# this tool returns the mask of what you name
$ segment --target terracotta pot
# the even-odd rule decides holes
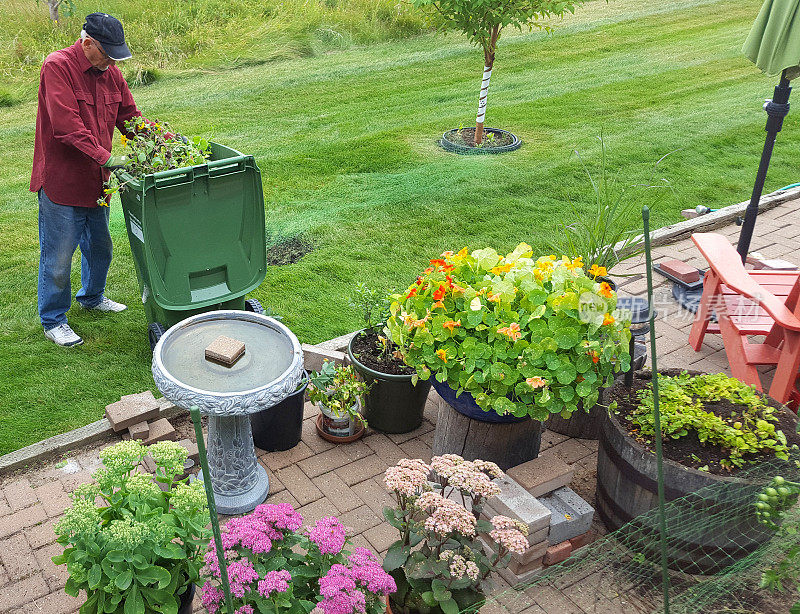
[[[357,440],[363,436],[365,429],[363,425],[359,423],[356,428],[354,434],[342,437],[330,434],[324,430],[323,425],[324,416],[319,414],[315,422],[316,429],[319,435],[324,439],[333,443],[342,444],[350,443]]]

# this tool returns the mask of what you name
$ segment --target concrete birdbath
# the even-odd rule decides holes
[[[164,396],[177,406],[186,409],[195,406],[209,417],[208,432],[208,465],[218,512],[222,514],[237,514],[251,511],[265,499],[269,491],[269,482],[266,471],[258,462],[254,450],[249,414],[273,407],[295,390],[303,374],[303,356],[299,341],[287,327],[273,318],[251,312],[231,310],[221,310],[191,316],[172,327],[163,335],[154,349],[152,371],[156,385]]]

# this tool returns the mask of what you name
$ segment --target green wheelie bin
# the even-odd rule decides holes
[[[211,142],[211,156],[205,164],[158,172],[137,180],[125,172],[118,172],[119,181],[128,184],[120,193],[128,236],[149,328],[148,332],[151,350],[166,329],[194,314],[220,309],[236,309],[264,312],[255,299],[245,299],[245,295],[259,286],[266,274],[266,257],[264,204],[260,172],[253,157]]]

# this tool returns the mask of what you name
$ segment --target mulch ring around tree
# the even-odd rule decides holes
[[[688,434],[677,439],[667,437],[663,439],[663,456],[684,466],[698,469],[707,465],[709,474],[720,475],[733,475],[740,469],[734,468],[730,471],[721,466],[720,461],[729,458],[729,451],[721,446],[709,442],[701,443],[697,433],[690,430]],[[607,402],[617,401],[617,415],[620,425],[642,446],[655,453],[655,440],[647,442],[640,433],[631,431],[635,426],[626,419],[639,405],[638,391],[650,387],[651,381],[648,376],[645,380],[638,373],[630,390],[621,384],[609,390]],[[796,431],[796,417],[784,408],[774,414],[779,419],[774,428],[783,432],[790,448],[793,444],[800,446],[800,436]],[[704,410],[725,419],[741,414],[743,406],[734,404],[727,400],[723,399],[717,401],[704,400]],[[772,460],[775,456],[770,449],[761,453],[744,455],[746,463],[741,469],[746,471],[748,464]],[[673,377],[682,373],[679,368],[660,371],[662,376]],[[765,396],[766,401],[774,407],[783,407],[770,398]],[[644,372],[646,377],[650,372]]]
[[[472,127],[451,130],[445,133],[439,143],[446,150],[464,154],[482,154],[501,153],[516,150],[521,146],[521,142],[517,136],[508,131],[492,128],[485,128],[482,143],[476,147],[474,140],[476,128]]]
[[[352,351],[358,361],[373,370],[390,375],[411,375],[415,374],[415,369],[407,365],[400,359],[393,356],[393,351],[398,349],[388,340],[389,348],[388,352],[384,353],[382,344],[378,338],[380,333],[373,331],[365,331],[354,338],[352,344]]]

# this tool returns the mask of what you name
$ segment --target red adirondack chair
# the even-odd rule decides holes
[[[776,369],[768,395],[780,403],[789,404],[796,412],[800,398],[800,386],[798,380],[800,365],[800,271],[749,271],[745,269],[738,254],[726,237],[715,233],[696,233],[691,238],[709,264],[705,277],[701,301],[689,338],[690,345],[698,352],[701,347],[706,333],[721,333],[733,377],[763,390],[756,365],[775,365]],[[747,339],[753,336],[765,336],[761,341]],[[713,313],[717,318],[716,324],[709,321]]]

